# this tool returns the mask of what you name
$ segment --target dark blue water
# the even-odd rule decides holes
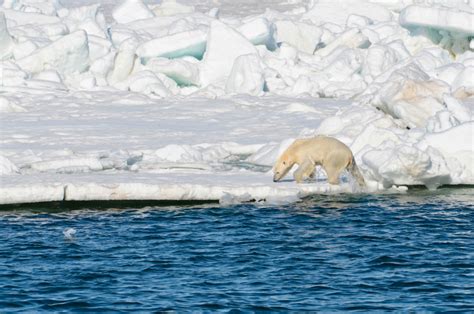
[[[453,311],[474,311],[474,198],[472,189],[442,189],[435,192],[417,191],[404,195],[320,196],[291,205],[271,206],[248,204],[223,207],[211,205],[97,209],[93,204],[87,209],[68,210],[54,207],[0,210],[0,308],[2,313],[12,311],[110,311],[114,312],[174,310],[178,311],[279,310],[371,311],[376,310]]]

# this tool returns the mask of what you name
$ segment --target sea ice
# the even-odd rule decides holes
[[[14,44],[12,39],[11,36],[8,31],[4,13],[0,11],[0,60],[6,59],[6,58],[10,57],[11,54],[13,49]]]
[[[179,85],[183,86],[194,85],[199,85],[199,71],[198,60],[191,57],[176,59],[158,58],[153,58],[149,60],[144,68],[152,71],[158,73],[162,73],[166,75],[175,81]]]
[[[118,82],[125,80],[131,73],[133,69],[135,62],[135,52],[137,45],[137,41],[133,38],[129,38],[121,43],[120,47],[116,55],[114,52],[114,59],[113,68],[107,78],[108,82],[112,85]],[[106,75],[107,70],[102,72]]]
[[[20,112],[26,112],[26,109],[18,105],[14,102],[8,99],[9,98],[1,97],[0,95],[0,113]]]
[[[323,134],[336,137],[350,147],[371,191],[390,188],[394,185],[422,184],[430,188],[445,184],[474,184],[473,101],[474,54],[473,50],[472,5],[462,1],[364,0],[311,1],[306,7],[299,1],[288,1],[265,11],[273,0],[244,3],[232,1],[204,2],[169,0],[147,5],[143,0],[125,0],[117,4],[107,0],[86,3],[37,0],[7,0],[0,10],[0,119],[2,137],[0,143],[0,203],[76,200],[163,199],[183,200],[210,199],[228,203],[256,200],[291,201],[312,193],[357,192],[345,176],[341,186],[330,186],[321,175],[313,182],[297,185],[290,179],[277,185],[271,181],[271,167],[283,150],[296,138]]]
[[[325,23],[333,23],[339,25],[345,25],[347,20],[350,15],[357,15],[369,18],[374,21],[383,22],[392,20],[393,14],[385,7],[375,3],[371,3],[367,1],[355,0],[322,0],[318,1],[311,1],[308,10],[304,15],[304,18],[310,20],[317,25]]]
[[[368,47],[370,44],[370,42],[366,36],[361,33],[359,29],[354,28],[348,30],[341,34],[335,39],[322,48],[317,50],[316,50],[315,54],[321,57],[327,57],[331,55],[337,48],[341,46],[345,46],[349,48],[357,48]]]
[[[226,84],[226,93],[244,93],[257,96],[263,94],[264,84],[263,68],[262,67],[260,58],[255,54],[246,54],[238,57],[234,63]]]
[[[412,5],[405,8],[400,12],[399,21],[402,26],[409,27],[425,27],[465,34],[466,36],[474,35],[474,30],[473,25],[474,13],[446,7],[432,7],[416,5]]]
[[[28,56],[17,61],[18,64],[22,69],[32,73],[36,73],[48,69],[56,69],[66,74],[74,72],[81,72],[87,69],[89,65],[89,50],[87,34],[81,30],[65,36],[45,47],[40,48]]]
[[[258,55],[256,48],[242,35],[230,27],[219,21],[215,21],[211,23],[207,43],[206,50],[200,69],[200,79],[203,86],[219,82],[228,77],[232,69],[235,60],[240,56],[248,54],[253,54]]]
[[[0,176],[15,174],[17,174],[19,173],[19,169],[8,159],[5,157],[0,155]]]
[[[121,4],[114,8],[112,15],[115,20],[119,23],[128,23],[137,20],[145,19],[154,17],[154,14],[142,0],[124,0]]]
[[[59,0],[3,0],[3,7],[9,9],[20,11],[36,13],[53,16],[57,14],[57,10],[61,8]]]
[[[300,51],[311,54],[315,51],[318,45],[321,41],[322,34],[323,32],[321,28],[307,23],[298,22],[294,22],[290,20],[279,20],[275,22],[276,32],[276,41],[280,43],[285,42],[292,45]]]
[[[19,11],[10,9],[0,8],[0,12],[3,12],[8,21],[7,22],[11,23],[15,26],[19,26],[31,24],[35,26],[49,24],[55,24],[60,23],[60,18],[56,16],[49,15],[45,15],[40,13]]]
[[[269,50],[273,50],[276,48],[274,40],[274,32],[273,25],[267,19],[263,18],[254,18],[256,19],[251,19],[240,26],[236,29],[253,44],[256,45],[265,45]]]
[[[191,31],[186,31],[165,36],[148,41],[139,46],[136,52],[139,57],[145,59],[156,57],[160,57],[177,58],[185,56],[192,56],[196,58],[201,59],[206,47],[206,33],[200,30],[195,30]]]
[[[184,14],[193,13],[195,9],[191,6],[180,3],[175,0],[163,0],[160,4],[153,7],[152,10],[156,16],[167,16],[171,15]]]

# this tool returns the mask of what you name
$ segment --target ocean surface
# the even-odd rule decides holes
[[[288,205],[243,204],[222,206],[218,204],[163,205],[138,203],[112,203],[52,204],[30,207],[3,206],[0,210],[0,312],[84,311],[91,312],[107,311],[111,312],[185,310],[202,312],[239,310],[246,311],[280,310],[361,311],[474,311],[474,188],[448,188],[435,191],[417,190],[405,194],[371,195],[322,195]]]

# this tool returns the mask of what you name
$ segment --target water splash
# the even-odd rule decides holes
[[[71,228],[67,228],[63,230],[63,234],[65,238],[65,239],[70,240],[70,241],[75,240],[76,230],[77,229]]]

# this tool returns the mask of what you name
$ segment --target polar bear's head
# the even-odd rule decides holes
[[[295,163],[295,162],[290,154],[286,151],[278,158],[273,168],[274,178],[273,176],[273,181],[276,182],[282,179],[291,169]]]

